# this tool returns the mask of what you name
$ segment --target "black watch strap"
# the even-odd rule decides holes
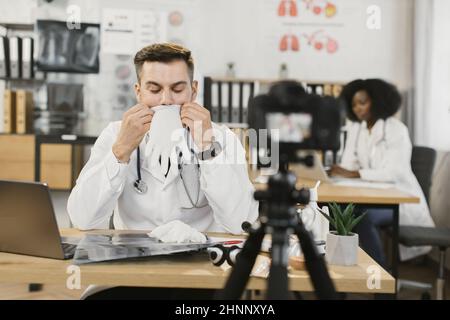
[[[198,158],[201,160],[207,160],[216,157],[221,151],[221,146],[217,141],[213,141],[209,149],[203,151],[198,153]]]

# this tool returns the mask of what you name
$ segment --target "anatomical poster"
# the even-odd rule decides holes
[[[334,55],[340,50],[339,39],[339,35],[344,25],[341,12],[341,1],[337,0],[274,0],[267,1],[262,10],[265,17],[265,24],[271,26],[265,35],[266,39],[270,41],[270,46],[279,53],[287,53],[301,55]]]

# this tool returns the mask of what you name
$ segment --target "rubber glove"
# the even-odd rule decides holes
[[[179,220],[174,220],[158,227],[153,230],[149,235],[158,239],[163,242],[168,243],[205,243],[207,240],[206,236],[200,232]]]
[[[149,161],[149,167],[160,167],[162,174],[166,175],[168,170],[168,162],[175,145],[179,143],[183,137],[184,129],[183,129],[180,117],[180,105],[165,105],[151,108],[155,112],[153,117],[151,126],[146,138],[147,143],[146,144],[144,154],[146,161]]]

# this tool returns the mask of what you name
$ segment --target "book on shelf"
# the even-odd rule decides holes
[[[3,132],[6,133],[15,133],[16,129],[16,92],[13,91],[8,89],[5,89],[3,97],[4,108],[3,113],[4,111],[3,123],[4,121]]]
[[[34,108],[33,100],[33,96],[32,92],[23,90],[17,90],[16,95],[16,133],[23,134],[28,133],[32,131],[33,123],[33,106]]]

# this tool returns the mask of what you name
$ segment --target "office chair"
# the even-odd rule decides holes
[[[429,246],[438,247],[440,252],[439,257],[439,266],[438,277],[436,283],[436,296],[439,301],[445,299],[445,264],[446,250],[450,245],[450,228],[411,226],[400,226],[399,231],[399,243],[408,246]],[[432,175],[436,158],[436,150],[425,147],[420,147],[414,146],[412,152],[411,165],[414,173],[424,193],[426,199],[429,204],[429,197],[432,180]],[[413,281],[398,280],[398,288],[405,287],[420,289],[431,290],[432,285]],[[428,294],[423,294],[421,298],[428,298]]]

